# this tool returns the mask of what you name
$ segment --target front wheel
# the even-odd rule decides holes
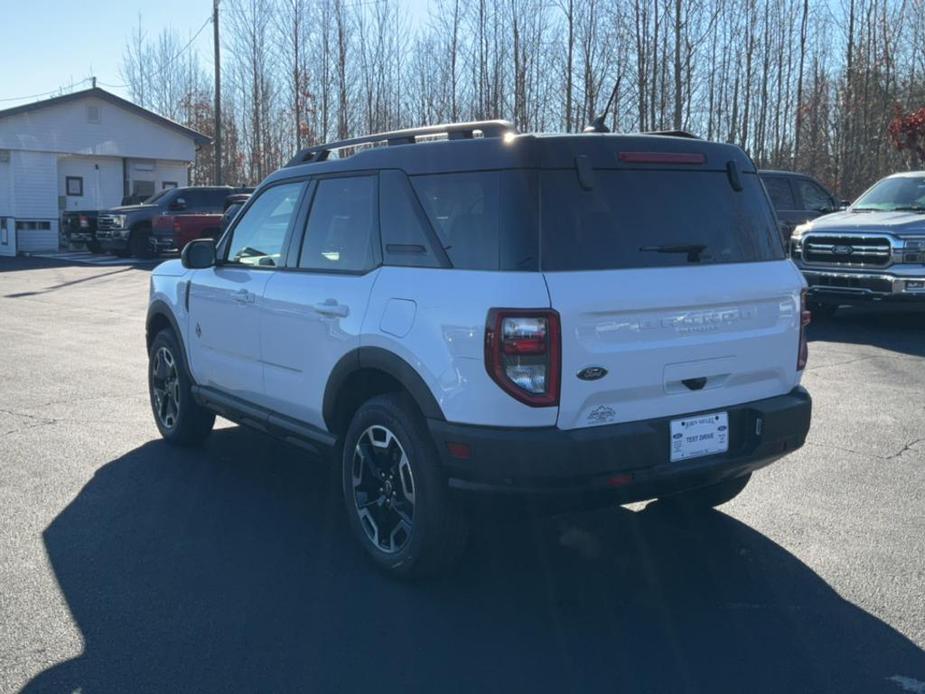
[[[434,444],[413,402],[406,395],[388,394],[368,400],[355,414],[345,437],[342,455],[343,490],[348,519],[354,535],[376,565],[391,575],[403,578],[444,573],[452,567],[464,551],[467,534],[465,521],[455,501],[449,494]]]
[[[745,488],[751,478],[751,473],[712,485],[698,488],[665,497],[659,499],[659,503],[676,510],[692,512],[708,510],[721,505],[733,499]]]
[[[99,241],[92,240],[87,242],[86,243],[86,247],[88,251],[94,254],[99,254],[101,251],[101,246]]]
[[[137,229],[130,234],[128,251],[131,256],[144,259],[153,257],[153,250],[151,244],[151,238],[150,231],[144,228]]]
[[[191,390],[192,382],[186,369],[178,341],[171,330],[165,329],[158,333],[152,342],[149,354],[149,395],[155,422],[161,435],[167,442],[178,445],[194,445],[203,442],[213,428],[215,415],[194,401]]]

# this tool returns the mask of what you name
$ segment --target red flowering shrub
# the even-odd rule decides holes
[[[907,114],[897,105],[895,109],[895,115],[888,127],[889,136],[896,149],[901,151],[907,150],[916,154],[923,164],[925,161],[925,107]]]

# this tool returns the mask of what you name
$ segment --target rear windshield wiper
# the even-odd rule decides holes
[[[689,244],[685,245],[657,245],[640,247],[639,251],[646,252],[668,253],[672,254],[687,253],[687,262],[699,262],[701,253],[706,249],[706,245],[700,244]]]

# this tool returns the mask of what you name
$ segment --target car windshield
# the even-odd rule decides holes
[[[879,182],[858,200],[851,209],[855,212],[868,211],[925,211],[925,176],[905,176],[885,179]]]
[[[151,204],[155,203],[173,190],[173,188],[169,188],[157,193],[150,197],[145,200],[143,204]]]

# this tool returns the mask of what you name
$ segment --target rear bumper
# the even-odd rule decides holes
[[[809,285],[808,292],[814,300],[831,303],[859,303],[882,300],[891,300],[921,302],[925,303],[925,270],[916,275],[899,275],[888,272],[860,271],[841,271],[801,269]]]
[[[623,503],[662,496],[740,476],[764,466],[801,447],[809,430],[811,415],[811,398],[804,388],[798,387],[786,395],[725,408],[729,415],[730,435],[729,449],[726,453],[670,463],[670,421],[686,414],[651,420],[571,430],[553,428],[511,429],[463,425],[428,419],[428,424],[441,456],[451,487],[463,490],[536,494],[565,494],[603,492],[616,497]],[[461,460],[450,455],[448,443],[467,444],[471,453],[469,459]]]

